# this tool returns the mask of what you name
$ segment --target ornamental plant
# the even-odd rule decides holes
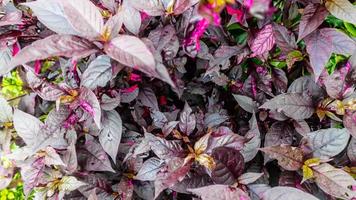
[[[1,83],[0,110],[0,188],[5,199],[13,187],[23,188],[24,195],[15,193],[19,199],[56,200],[62,199],[121,200],[142,199],[263,200],[318,200],[356,200],[356,26],[356,6],[347,0],[69,0],[1,0],[0,29],[0,69]]]

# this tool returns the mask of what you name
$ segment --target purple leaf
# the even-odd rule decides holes
[[[333,28],[324,28],[319,30],[321,31],[321,32],[331,38],[332,42],[332,48],[333,53],[341,54],[346,55],[353,55],[356,50],[356,42],[344,33],[337,29]]]
[[[99,86],[100,87],[104,87],[107,83],[107,82],[111,80],[112,76],[112,69],[110,59],[111,58],[105,55],[101,55],[103,56],[99,56],[94,60],[90,63],[88,67],[84,72],[81,79],[81,85],[90,89],[95,89]]]
[[[324,91],[319,85],[315,83],[314,78],[310,76],[304,76],[295,80],[289,87],[287,92],[290,93],[303,93],[311,96],[314,101],[320,100],[320,99],[324,97]]]
[[[281,25],[274,23],[273,24],[273,32],[275,40],[277,45],[283,52],[287,53],[298,48],[295,40],[295,36],[291,32],[287,30],[287,28]]]
[[[301,199],[310,200],[315,200],[319,199],[310,194],[298,189],[290,187],[276,186],[278,187],[274,187],[264,192],[262,200],[283,200],[287,198],[289,200],[297,200]]]
[[[328,128],[330,129],[323,129],[309,133],[304,137],[307,142],[306,146],[310,149],[314,157],[317,157],[323,159],[328,159],[338,154],[343,151],[346,147],[350,137],[350,135],[346,129]]]
[[[11,122],[13,117],[11,116],[13,116],[13,112],[12,108],[7,101],[1,94],[0,96],[0,123]]]
[[[206,186],[211,185],[214,183],[208,175],[196,175],[194,174],[190,176],[189,177],[189,173],[183,180],[177,183],[172,187],[170,188],[173,190],[180,193],[184,193],[188,194],[191,193],[186,190],[190,189],[193,189],[202,187]]]
[[[138,0],[133,0],[129,2],[132,4],[133,8],[134,7],[139,10],[139,11],[144,12],[151,16],[159,16],[164,14],[165,12],[161,1],[153,0],[149,0],[142,2],[144,1]]]
[[[74,28],[70,22],[67,18],[64,12],[63,6],[59,0],[39,0],[31,2],[23,3],[23,5],[28,6],[34,13],[34,14],[38,19],[38,20],[51,30],[59,34],[64,34],[79,35],[79,32],[76,30]]]
[[[140,29],[141,23],[141,16],[139,11],[132,7],[131,2],[132,1],[124,1],[121,8],[119,12],[119,14],[122,19],[123,23],[128,30],[136,35],[138,34]]]
[[[107,152],[114,162],[115,164],[116,162],[116,157],[118,152],[118,148],[121,140],[122,134],[122,121],[120,115],[114,110],[110,111],[104,112],[104,116],[102,124],[102,129],[99,136],[99,141],[103,148],[105,152]]]
[[[93,44],[86,40],[75,36],[67,35],[53,35],[44,39],[33,42],[31,45],[27,46],[20,51],[11,61],[5,68],[4,72],[8,72],[18,65],[24,64],[32,61],[44,59],[54,56],[77,57],[75,58],[85,57],[97,51],[94,48]]]
[[[216,165],[214,169],[212,170],[211,175],[212,179],[216,184],[220,184],[231,185],[235,183],[240,175],[241,175],[244,169],[244,159],[240,152],[234,149],[225,147],[218,147],[220,148],[215,148],[212,153],[212,157],[214,160]]]
[[[151,88],[147,87],[144,87],[142,90],[141,89],[137,98],[138,101],[144,106],[157,110],[159,110],[158,103],[156,96],[154,92]]]
[[[203,200],[218,200],[216,199],[223,200],[250,200],[250,197],[244,191],[239,188],[232,187],[227,185],[210,185],[212,186],[207,186],[199,188],[192,189],[188,189],[188,191],[192,192],[194,194],[198,195]]]
[[[321,25],[328,14],[329,14],[325,7],[319,4],[308,4],[304,9],[301,19],[299,27],[298,41],[299,41],[304,38],[315,30]]]
[[[54,84],[50,83],[45,80],[38,77],[31,71],[28,71],[26,74],[26,78],[29,85],[33,91],[43,99],[49,101],[56,101],[63,95],[65,95],[64,91]]]
[[[173,159],[166,164],[168,165],[165,166],[158,172],[157,177],[154,184],[155,186],[155,200],[161,192],[165,189],[171,187],[173,187],[175,184],[183,179],[189,171],[191,167],[191,163],[187,163],[187,164],[184,163],[184,159],[178,158],[174,159]]]
[[[275,43],[275,39],[273,33],[273,29],[271,24],[264,26],[261,30],[257,32],[255,37],[252,40],[250,44],[250,47],[253,53],[249,56],[254,57],[260,55],[262,55],[272,49]]]
[[[87,158],[86,162],[85,169],[89,171],[104,171],[115,172],[111,165],[110,160],[101,146],[92,136],[88,135],[86,135],[86,139],[85,146],[86,151],[85,153],[89,156],[85,157]]]
[[[278,93],[283,93],[287,90],[288,84],[288,79],[285,72],[283,70],[276,68],[275,67],[272,71],[272,82]]]
[[[151,145],[151,150],[161,159],[171,159],[174,157],[182,157],[183,155],[184,150],[183,149],[181,146],[181,142],[168,140],[161,138],[157,137],[150,133],[145,133],[145,139],[146,137],[149,142],[150,147]]]
[[[246,111],[252,113],[257,111],[257,103],[251,98],[247,96],[241,95],[233,94],[234,98],[238,103],[240,107],[244,109]]]
[[[190,107],[186,101],[184,108],[180,114],[179,121],[179,127],[181,131],[187,135],[189,135],[194,131],[196,124],[196,118]]]
[[[157,174],[163,166],[163,161],[157,158],[153,157],[145,161],[141,168],[138,172],[134,178],[134,179],[144,181],[154,181],[156,178]]]
[[[320,75],[321,75],[332,53],[333,47],[332,37],[329,35],[325,33],[320,30],[317,30],[310,34],[304,39],[306,43],[306,48],[309,55],[310,63],[314,73],[315,79],[316,80],[318,80]]]
[[[308,118],[312,116],[315,110],[312,99],[309,95],[305,95],[298,93],[284,93],[286,94],[282,94],[275,97],[263,104],[260,108],[269,109],[273,110],[276,109],[283,112],[284,114],[293,119],[298,120],[304,119]]]
[[[91,1],[87,0],[73,0],[71,1],[60,1],[63,7],[64,12],[66,17],[75,30],[77,31],[79,36],[84,37],[90,39],[96,39],[101,36],[102,30],[104,25],[103,22],[103,18],[99,10]]]
[[[250,139],[249,141],[245,143],[243,148],[240,152],[243,156],[244,157],[244,161],[247,162],[251,161],[257,154],[259,150],[258,149],[261,145],[261,133],[260,133],[257,121],[255,114],[254,113],[249,122],[250,129],[245,136],[246,138]]]
[[[89,112],[92,116],[96,125],[100,130],[101,124],[101,111],[100,104],[95,94],[89,89],[85,88],[81,88],[81,90],[79,98],[81,100],[87,102],[86,106],[82,108],[84,108],[90,106],[85,111]]]
[[[152,54],[145,44],[138,38],[133,36],[125,35],[121,35],[111,40],[110,43],[105,46],[104,50],[106,54],[119,62],[129,67],[135,68],[151,76],[156,74],[155,69],[156,64],[154,58]]]

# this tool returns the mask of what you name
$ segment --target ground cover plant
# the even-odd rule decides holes
[[[356,6],[347,0],[71,0],[0,0],[0,70],[1,84],[0,107],[0,199],[91,199],[130,199],[275,200],[356,200],[356,26]]]

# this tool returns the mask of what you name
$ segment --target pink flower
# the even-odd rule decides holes
[[[196,44],[196,48],[199,52],[200,48],[200,43],[199,41],[200,39],[203,35],[205,31],[208,27],[209,25],[209,21],[205,18],[204,18],[197,22],[197,23],[194,30],[193,31],[188,39],[185,40],[184,43],[185,46],[189,46],[195,43]]]
[[[124,93],[131,93],[135,91],[138,87],[138,85],[134,84],[136,85],[131,86],[131,87],[120,90]]]
[[[242,22],[244,16],[244,12],[241,10],[236,8],[236,9],[231,6],[227,5],[226,7],[228,14],[232,15],[233,16],[235,15],[236,19],[239,23],[243,23]]]
[[[141,18],[142,21],[148,18],[150,16],[148,14],[144,12],[140,12]]]
[[[92,106],[86,101],[81,99],[79,103],[80,107],[85,111],[91,114],[92,115],[94,115],[94,111]]]
[[[20,50],[20,48],[17,42],[15,42],[12,47],[12,56],[13,56],[17,55]]]
[[[253,6],[254,0],[244,0],[244,6],[249,9]]]
[[[142,80],[141,76],[139,74],[131,73],[130,76],[130,81],[132,81],[141,82]]]
[[[34,64],[34,68],[35,74],[38,74],[36,75],[40,74],[41,70],[41,65],[42,67],[41,62],[40,60],[36,60]]]
[[[64,123],[64,128],[68,129],[74,125],[75,124],[76,124],[79,119],[78,118],[76,114],[74,113],[72,113],[67,119]]]

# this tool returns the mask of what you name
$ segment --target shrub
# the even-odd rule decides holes
[[[356,45],[355,39],[356,7],[347,0],[286,0],[120,0],[41,0],[31,1],[15,0],[11,2],[5,0],[0,2],[3,15],[0,22],[1,38],[0,74],[2,78],[2,94],[0,98],[1,148],[0,186],[2,198],[20,198],[50,199],[190,199],[198,197],[204,200],[260,199],[269,200],[302,199],[355,199],[356,127],[355,59]]]

